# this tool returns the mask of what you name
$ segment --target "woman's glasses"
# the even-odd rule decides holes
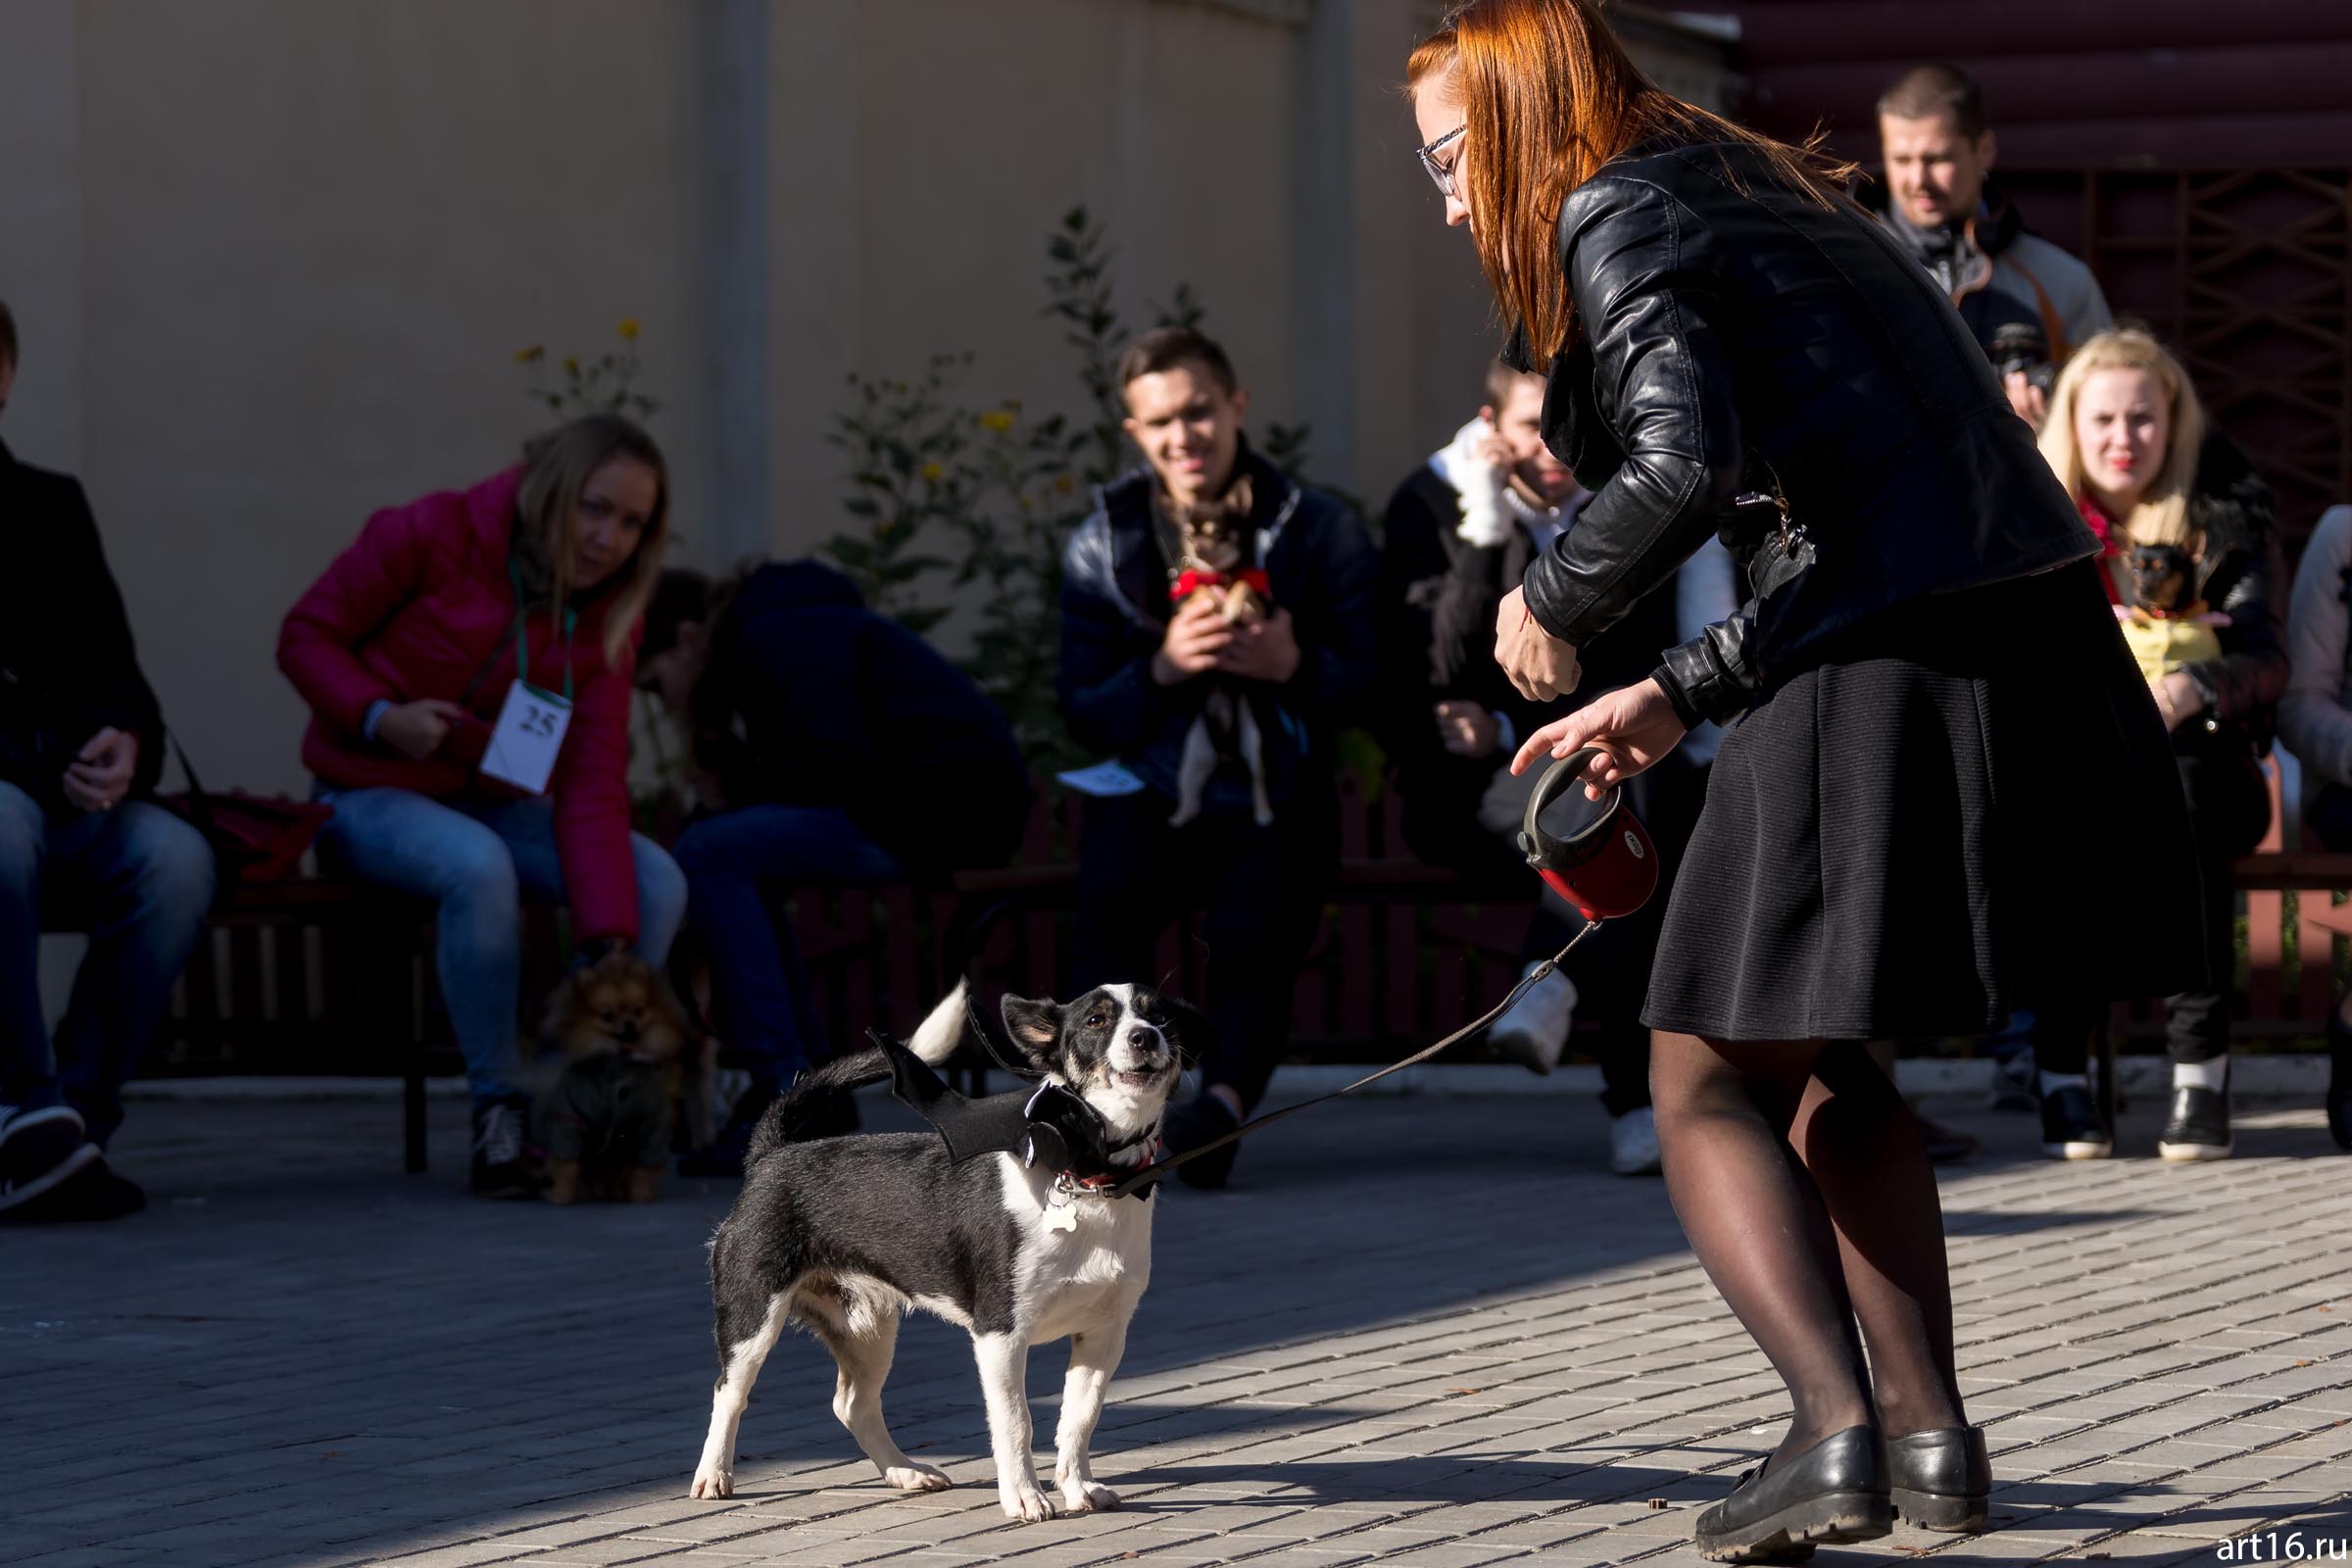
[[[1449,200],[1457,198],[1453,167],[1458,163],[1459,154],[1442,164],[1438,160],[1439,153],[1462,137],[1467,127],[1465,123],[1445,135],[1415,149],[1415,156],[1446,198]]]

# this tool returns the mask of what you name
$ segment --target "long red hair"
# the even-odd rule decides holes
[[[1760,150],[1775,179],[1828,206],[1835,202],[1853,168],[1823,156],[1818,136],[1802,148],[1789,147],[1673,96],[1648,79],[1632,61],[1590,0],[1467,0],[1412,51],[1407,67],[1407,90],[1452,69],[1454,93],[1465,107],[1467,165],[1462,192],[1483,270],[1503,312],[1524,330],[1535,368],[1541,369],[1570,341],[1574,323],[1556,229],[1564,198],[1611,160],[1637,145],[1655,140],[1691,144],[1736,143]]]

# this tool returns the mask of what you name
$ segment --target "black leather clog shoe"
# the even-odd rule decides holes
[[[1886,1441],[1886,1470],[1892,1509],[1897,1519],[1934,1531],[1976,1534],[1986,1527],[1991,1477],[1983,1429],[1971,1426],[1926,1431]]]
[[[1863,1424],[1830,1436],[1799,1456],[1743,1473],[1730,1497],[1700,1513],[1693,1542],[1701,1555],[1713,1561],[1733,1563],[1783,1563],[1803,1561],[1814,1546],[1871,1540],[1889,1534],[1892,1522],[1885,1449],[1875,1429]]]

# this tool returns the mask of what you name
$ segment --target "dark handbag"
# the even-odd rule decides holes
[[[171,742],[188,785],[187,791],[158,797],[158,804],[192,823],[212,847],[219,870],[219,898],[225,901],[237,885],[276,882],[291,877],[321,827],[334,814],[331,805],[277,796],[261,796],[237,790],[220,796],[205,791],[176,737]]]

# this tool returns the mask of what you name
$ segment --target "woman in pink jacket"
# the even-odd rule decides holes
[[[302,757],[336,812],[319,837],[321,861],[346,874],[436,903],[438,973],[468,1072],[475,1120],[471,1182],[477,1196],[529,1196],[533,1190],[523,1153],[524,1099],[514,1086],[520,960],[520,893],[567,901],[575,942],[588,951],[627,945],[656,965],[663,960],[686,907],[685,880],[664,851],[631,831],[626,772],[631,680],[643,610],[659,574],[667,526],[666,466],[649,435],[627,419],[603,414],[569,423],[531,442],[520,465],[461,492],[440,492],[377,514],[289,612],[280,631],[278,663],[313,710]]]

